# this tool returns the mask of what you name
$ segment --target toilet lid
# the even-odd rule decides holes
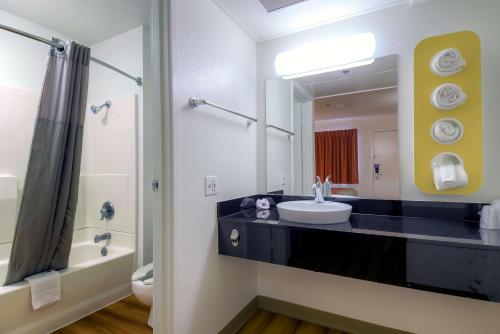
[[[147,265],[138,269],[132,276],[132,281],[136,281],[139,280],[145,276],[149,271],[153,270],[153,263],[151,263]]]

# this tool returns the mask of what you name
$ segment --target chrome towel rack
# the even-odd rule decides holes
[[[248,124],[250,124],[253,122],[257,122],[257,119],[240,113],[214,103],[208,101],[203,99],[191,98],[190,97],[189,102],[189,103],[192,108],[195,108],[201,105],[208,105],[213,107],[230,113],[244,118],[246,119]]]
[[[282,128],[277,126],[268,124],[267,126],[266,124],[266,128],[272,128],[283,132],[287,134],[288,136],[288,137],[296,135],[295,134],[295,133]]]

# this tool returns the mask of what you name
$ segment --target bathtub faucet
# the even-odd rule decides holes
[[[111,233],[109,232],[106,233],[98,235],[95,236],[94,241],[95,243],[99,243],[101,241],[106,240],[110,240],[111,238]]]

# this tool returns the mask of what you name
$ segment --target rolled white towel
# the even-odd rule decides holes
[[[265,198],[261,199],[259,199],[256,201],[256,205],[257,209],[264,209],[266,210],[270,208],[270,202]]]
[[[268,219],[270,215],[270,210],[260,209],[258,209],[256,215],[258,219]]]
[[[432,71],[436,74],[442,76],[449,76],[455,74],[459,72],[466,66],[466,62],[463,57],[459,50],[453,48],[449,48],[440,51],[433,56],[430,66]]]
[[[463,133],[463,126],[457,119],[451,118],[444,118],[439,120],[434,123],[431,129],[431,134],[435,141],[442,144],[451,144],[457,141],[462,137]]]
[[[434,89],[431,95],[431,102],[434,107],[440,110],[450,110],[455,108],[466,102],[467,98],[466,94],[463,91],[460,86],[452,83],[447,83],[439,86]]]

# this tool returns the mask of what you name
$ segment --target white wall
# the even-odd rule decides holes
[[[174,297],[173,332],[177,334],[218,333],[256,294],[256,264],[248,261],[218,255],[216,211],[216,202],[256,193],[256,124],[247,126],[245,120],[217,109],[205,106],[192,111],[188,105],[188,99],[193,96],[203,98],[233,109],[250,116],[256,116],[256,43],[211,1],[183,0],[173,0],[172,5],[172,45],[173,105],[172,118],[173,140],[173,206],[174,238],[173,289]],[[206,175],[218,175],[218,196],[204,197],[204,179]]]
[[[353,184],[347,186],[355,189],[359,197],[368,198],[373,197],[373,180],[372,151],[372,132],[376,130],[397,130],[398,119],[396,115],[376,115],[374,116],[316,121],[315,122],[315,132],[355,129],[358,129],[358,162],[359,184]]]
[[[274,68],[274,59],[277,53],[316,40],[354,34],[369,31],[374,33],[377,43],[375,57],[379,57],[399,53],[399,83],[398,88],[401,179],[401,194],[403,199],[412,200],[463,201],[477,202],[488,201],[500,195],[500,157],[497,153],[497,146],[500,141],[500,133],[496,129],[496,124],[500,124],[500,115],[497,111],[500,99],[497,89],[500,83],[500,68],[497,64],[500,47],[498,36],[500,22],[497,18],[500,8],[500,2],[493,0],[483,0],[479,3],[465,0],[434,0],[411,6],[403,5],[276,39],[260,43],[258,48],[259,96],[258,108],[261,118],[264,114],[265,97],[264,80],[277,77]],[[415,186],[413,176],[413,49],[420,40],[430,36],[463,30],[472,30],[480,36],[482,42],[483,66],[483,90],[485,178],[484,184],[480,191],[470,196],[450,196],[428,195],[420,192]],[[265,171],[265,156],[260,155],[259,160],[259,175]],[[263,191],[265,186],[259,176],[259,191]]]
[[[36,92],[40,92],[44,78],[49,49],[47,45],[17,35],[0,29],[0,84],[12,87],[19,88]],[[4,25],[29,32],[47,39],[54,37],[58,37],[64,39],[72,39],[67,36],[13,15],[0,9],[0,22]]]
[[[258,102],[259,118],[264,116],[265,97],[264,81],[277,76],[273,67],[275,55],[281,51],[292,48],[313,40],[371,31],[377,39],[376,57],[394,54],[400,54],[399,81],[398,91],[401,177],[402,198],[413,200],[487,201],[500,195],[500,156],[498,152],[500,133],[497,129],[500,121],[498,88],[500,84],[500,69],[498,62],[500,51],[500,40],[498,36],[500,29],[500,2],[493,0],[474,1],[458,0],[434,0],[411,7],[403,5],[262,43],[258,46],[259,73]],[[484,121],[485,183],[482,189],[474,195],[461,197],[441,196],[431,196],[423,194],[416,189],[413,180],[413,86],[412,54],[414,46],[422,39],[429,36],[461,30],[472,30],[479,34],[482,40]],[[259,294],[387,326],[419,333],[497,333],[500,326],[500,304],[424,292],[284,267],[259,263]],[[265,171],[265,158],[259,155],[259,176]],[[265,190],[265,183],[259,182],[259,190]],[[259,149],[264,144],[260,140]]]

